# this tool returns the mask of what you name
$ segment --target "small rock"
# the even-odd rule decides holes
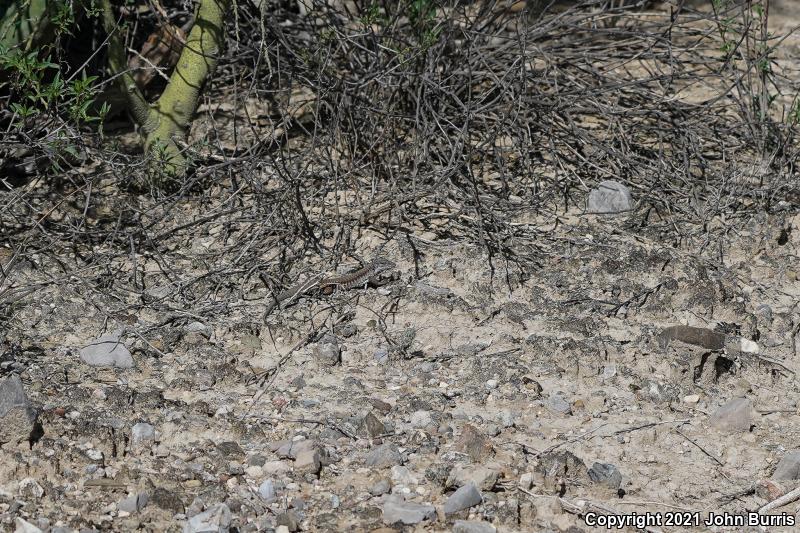
[[[746,353],[757,354],[761,351],[759,345],[755,342],[742,337],[738,338],[739,347],[738,347],[741,352]]]
[[[384,425],[378,417],[373,411],[370,411],[364,418],[362,422],[362,426],[366,431],[368,436],[373,438],[386,433],[386,429]]]
[[[421,429],[429,426],[433,423],[433,419],[430,411],[424,410],[418,410],[411,414],[410,423],[413,428]]]
[[[545,402],[545,407],[553,413],[561,415],[568,415],[572,414],[572,406],[560,393],[554,393]]]
[[[16,528],[14,533],[43,533],[42,529],[21,518],[17,517],[15,520],[15,524]]]
[[[117,503],[117,509],[120,511],[126,512],[131,514],[139,512],[145,507],[148,502],[149,498],[148,494],[144,493],[139,493],[128,496]]]
[[[192,321],[183,328],[186,333],[196,333],[207,339],[211,338],[211,333],[212,331],[210,327],[203,323],[198,321]]]
[[[37,481],[29,477],[21,480],[18,487],[19,493],[22,496],[37,499],[41,498],[44,494],[44,489]]]
[[[528,392],[537,397],[541,395],[543,388],[539,382],[532,377],[527,375],[522,377],[522,381],[524,386]]]
[[[450,515],[479,504],[482,502],[482,497],[480,492],[474,483],[468,483],[455,491],[447,500],[444,505],[444,511],[445,515]]]
[[[329,333],[323,336],[313,349],[312,352],[315,358],[322,364],[328,366],[333,366],[340,362],[341,358],[341,349],[335,336]]]
[[[284,525],[280,525],[275,528],[275,533],[290,533],[290,531],[288,527]]]
[[[137,423],[132,427],[131,434],[131,443],[134,448],[142,448],[151,446],[155,441],[155,427],[148,423]]]
[[[413,525],[423,521],[433,519],[436,515],[436,509],[431,505],[404,501],[402,498],[389,498],[384,504],[382,509],[383,517],[383,522],[388,525],[402,524],[407,525]]]
[[[525,472],[520,476],[518,484],[519,488],[523,490],[528,490],[533,484],[533,472]]]
[[[587,204],[587,212],[595,214],[610,214],[630,211],[634,206],[632,196],[629,188],[622,183],[612,180],[606,180],[599,183],[597,187],[590,191]]]
[[[163,510],[171,512],[174,514],[183,513],[185,509],[183,502],[180,498],[176,491],[171,490],[161,487],[156,487],[153,491],[150,501],[156,506]]]
[[[297,454],[294,465],[294,468],[301,473],[319,474],[321,467],[321,451],[317,448],[312,448],[310,449],[304,449]]]
[[[276,518],[276,526],[285,526],[290,532],[294,532],[299,531],[300,527],[300,520],[296,512],[292,510],[286,512],[278,514]]]
[[[274,483],[272,479],[267,479],[260,484],[258,490],[259,496],[268,503],[274,502],[277,498],[277,494],[275,490]]]
[[[796,449],[787,452],[781,459],[776,467],[775,471],[771,477],[774,480],[795,480],[800,479],[800,449]]]
[[[480,521],[474,521],[456,520],[453,525],[452,533],[496,533],[496,528],[488,522]]]
[[[734,398],[723,405],[710,415],[709,420],[710,424],[722,431],[731,433],[744,432],[749,432],[754,423],[754,418],[752,402],[746,398]]]
[[[379,347],[374,351],[373,356],[374,360],[380,364],[384,364],[388,362],[389,358],[389,352],[387,348],[383,347]]]
[[[773,312],[770,306],[766,304],[762,303],[757,306],[755,310],[755,314],[759,321],[769,325],[773,321]]]
[[[786,489],[780,484],[770,479],[762,479],[755,483],[755,492],[757,496],[768,501],[772,501],[782,496],[786,493]]]
[[[365,459],[366,466],[373,467],[387,467],[402,464],[402,457],[397,446],[391,443],[385,443],[371,450],[367,455]]]
[[[106,366],[120,368],[131,368],[135,365],[133,359],[128,349],[120,340],[122,333],[122,329],[119,329],[112,334],[102,335],[80,350],[80,356],[83,361],[91,366]]]
[[[237,442],[231,441],[224,441],[216,445],[217,450],[225,457],[231,459],[238,459],[244,457],[245,453],[241,447]]]
[[[290,466],[286,462],[278,460],[273,461],[269,461],[265,463],[261,466],[262,471],[265,475],[280,476],[287,474],[290,470]]]
[[[391,485],[388,479],[382,478],[372,485],[369,490],[370,494],[374,496],[380,496],[387,493],[391,490]]]
[[[614,490],[619,489],[622,481],[622,476],[618,469],[615,465],[595,462],[588,471],[589,478],[596,483],[604,485]]]
[[[492,390],[496,389],[499,385],[499,381],[496,379],[491,379],[486,381],[485,385],[488,390]]]
[[[605,381],[610,379],[614,377],[617,373],[617,368],[615,364],[608,364],[603,367],[603,371],[601,377],[601,379]]]
[[[0,380],[0,443],[9,442],[17,442],[30,439],[31,434],[36,424],[37,416],[36,411],[27,399],[21,379],[16,375]]]
[[[461,435],[455,445],[456,450],[467,454],[473,462],[480,462],[493,454],[493,448],[490,440],[475,427],[469,424],[463,426]]]
[[[499,477],[499,471],[483,465],[472,465],[466,468],[458,467],[451,469],[444,487],[460,487],[473,482],[481,491],[491,491],[495,485]]]
[[[693,395],[688,395],[683,398],[683,402],[687,404],[696,404],[698,403],[700,399],[700,395],[698,394],[691,394]]]
[[[183,533],[228,533],[231,520],[231,512],[228,506],[224,503],[220,503],[201,513],[197,514],[188,520],[184,526]]]

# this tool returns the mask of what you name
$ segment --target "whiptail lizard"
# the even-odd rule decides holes
[[[361,286],[365,286],[375,279],[379,274],[395,268],[396,264],[390,260],[382,257],[377,257],[362,268],[350,273],[339,276],[325,278],[320,274],[315,275],[304,281],[295,285],[273,297],[272,301],[267,307],[264,314],[265,319],[276,307],[295,301],[303,295],[312,294],[323,294],[328,295],[340,290],[347,290]]]

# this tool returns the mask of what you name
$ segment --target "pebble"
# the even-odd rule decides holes
[[[398,524],[411,525],[417,524],[425,520],[430,520],[436,517],[436,509],[431,505],[404,501],[401,497],[388,497],[382,508],[383,522],[388,525],[394,525]]]
[[[590,191],[587,204],[587,212],[595,214],[613,214],[632,210],[634,205],[631,193],[629,188],[620,182],[613,180],[604,180],[596,187]]]
[[[17,375],[12,375],[0,381],[0,444],[7,442],[17,442],[28,440],[36,424],[37,416],[36,411],[27,398],[22,381]]]
[[[378,416],[373,411],[369,411],[362,421],[362,426],[369,437],[373,438],[386,433],[386,428]]]
[[[337,364],[341,361],[341,349],[335,336],[327,332],[313,348],[312,353],[316,360],[322,364],[328,366],[333,366]]]
[[[137,494],[133,494],[123,499],[117,503],[117,510],[131,514],[139,512],[147,505],[149,498],[148,493],[139,493]]]
[[[485,385],[487,389],[492,390],[497,389],[499,382],[497,379],[491,379],[486,381]]]
[[[496,528],[488,522],[480,521],[474,521],[456,520],[453,525],[452,532],[455,533],[496,533]]]
[[[300,527],[300,520],[296,512],[292,510],[282,513],[278,514],[276,518],[276,524],[279,526],[285,526],[290,532],[294,532],[299,531]]]
[[[482,496],[475,484],[470,482],[456,490],[447,500],[444,505],[444,511],[445,515],[450,515],[479,504],[482,502]]]
[[[518,484],[519,488],[523,490],[528,490],[533,484],[533,472],[525,472],[520,476]]]
[[[691,394],[693,395],[688,395],[683,398],[683,402],[687,404],[696,404],[698,403],[700,399],[700,395],[698,394]]]
[[[468,467],[456,467],[451,470],[445,483],[446,488],[455,487],[460,487],[470,483],[474,484],[483,491],[491,491],[500,476],[498,471],[484,465],[471,465]]]
[[[15,527],[16,525],[15,533],[43,533],[43,530],[27,521],[21,518],[17,517],[15,520]]]
[[[467,424],[463,426],[461,435],[455,445],[456,450],[466,453],[472,461],[478,463],[489,457],[493,452],[493,448],[490,440],[473,425]]]
[[[372,496],[380,496],[387,493],[391,490],[391,485],[388,479],[382,478],[379,480],[370,487],[369,491]]]
[[[190,518],[184,526],[183,533],[227,533],[232,519],[231,511],[226,504],[220,503]]]
[[[142,448],[151,446],[155,441],[155,430],[154,426],[148,423],[137,423],[132,427],[131,434],[131,443],[134,448]]]
[[[153,504],[161,509],[174,513],[183,513],[185,509],[183,502],[175,491],[160,487],[158,487],[153,490],[150,500]]]
[[[545,401],[545,405],[548,410],[556,414],[563,415],[568,415],[572,414],[572,406],[561,394],[555,393],[548,397]]]
[[[28,477],[20,480],[18,489],[21,496],[26,497],[31,497],[37,499],[41,498],[44,494],[44,489],[35,479]]]
[[[394,443],[385,443],[370,450],[365,459],[366,466],[373,467],[387,467],[402,464],[403,460],[398,448]]]
[[[429,426],[434,422],[430,411],[423,410],[419,410],[412,413],[410,419],[410,423],[413,428],[421,429]]]
[[[373,354],[373,359],[380,364],[386,364],[389,359],[389,353],[388,349],[384,347],[380,347],[375,350]]]
[[[776,467],[775,471],[771,477],[771,479],[778,480],[795,480],[800,479],[800,449],[796,449],[787,452],[781,459]]]
[[[720,407],[710,415],[709,422],[712,426],[724,432],[733,433],[749,432],[754,423],[754,416],[752,403],[749,399],[740,397],[732,399]]]
[[[596,483],[604,485],[614,490],[619,489],[622,481],[622,476],[618,469],[615,465],[595,462],[588,471],[589,478]]]
[[[274,483],[272,479],[267,479],[260,484],[258,490],[259,496],[269,504],[277,499],[277,495],[275,490]]]
[[[121,368],[131,368],[135,365],[129,350],[120,340],[122,335],[122,329],[118,329],[113,333],[101,336],[91,342],[80,350],[80,357],[87,364],[91,366],[99,366]]]
[[[294,464],[295,470],[301,473],[305,473],[316,474],[320,472],[322,464],[322,456],[320,448],[308,448],[300,451],[296,456]]]

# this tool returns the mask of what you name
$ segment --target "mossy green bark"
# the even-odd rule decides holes
[[[201,0],[194,23],[178,62],[162,95],[152,104],[147,103],[133,78],[127,70],[127,63],[120,33],[111,8],[110,0],[103,0],[104,24],[110,38],[109,66],[113,74],[119,75],[119,84],[126,98],[130,112],[141,129],[145,152],[163,154],[167,175],[181,175],[186,172],[188,163],[182,148],[194,114],[198,106],[201,89],[215,70],[224,41],[224,17],[230,5],[230,0]]]

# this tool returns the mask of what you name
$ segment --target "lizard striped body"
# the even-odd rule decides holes
[[[395,263],[388,259],[378,256],[362,268],[344,275],[325,278],[318,274],[279,293],[268,306],[264,316],[266,317],[274,308],[285,303],[290,304],[304,295],[318,293],[328,295],[340,290],[347,290],[366,285],[373,279],[380,274],[396,267]]]

